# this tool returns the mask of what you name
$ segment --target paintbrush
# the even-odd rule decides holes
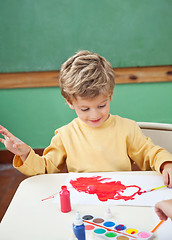
[[[154,233],[157,229],[164,221],[165,220],[161,220],[155,227],[151,232]]]
[[[167,187],[167,185],[162,185],[164,186],[161,186],[147,190],[138,192],[139,196],[140,195],[144,193],[147,193],[152,191],[161,189],[162,188]]]

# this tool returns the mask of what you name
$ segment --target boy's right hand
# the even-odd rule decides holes
[[[5,138],[0,138],[0,142],[2,142],[6,148],[8,150],[14,154],[20,156],[23,162],[25,161],[31,150],[29,146],[16,137],[5,128],[4,127],[0,125],[0,134]]]

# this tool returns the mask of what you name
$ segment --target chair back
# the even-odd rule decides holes
[[[157,123],[143,122],[138,122],[138,124],[142,130],[143,134],[146,136],[151,138],[154,143],[155,144],[160,146],[164,148],[172,154],[172,124]]]

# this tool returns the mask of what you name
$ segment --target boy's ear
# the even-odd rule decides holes
[[[65,99],[66,103],[68,104],[71,109],[75,109],[74,108],[72,104],[72,102],[71,104],[68,100],[67,102],[67,99]]]

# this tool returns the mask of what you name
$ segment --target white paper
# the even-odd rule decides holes
[[[70,183],[71,180],[76,180],[77,178],[84,177],[88,177],[100,176],[103,178],[111,178],[108,180],[104,180],[104,182],[120,181],[124,186],[136,185],[141,188],[141,191],[147,190],[158,187],[164,185],[163,181],[162,176],[137,175],[122,174],[108,173],[103,173],[99,174],[95,173],[69,173],[68,177],[65,183],[70,191],[72,204],[83,204],[116,205],[120,205],[143,206],[154,206],[156,202],[172,198],[172,189],[166,188],[167,187],[157,190],[156,190],[146,193],[140,194],[142,195],[136,194],[133,198],[135,199],[126,201],[122,199],[118,200],[112,199],[110,199],[106,201],[100,201],[97,196],[96,194],[91,194],[83,192],[78,192]],[[120,194],[123,196],[129,196],[133,194],[135,192],[139,190],[133,187],[129,187]]]

